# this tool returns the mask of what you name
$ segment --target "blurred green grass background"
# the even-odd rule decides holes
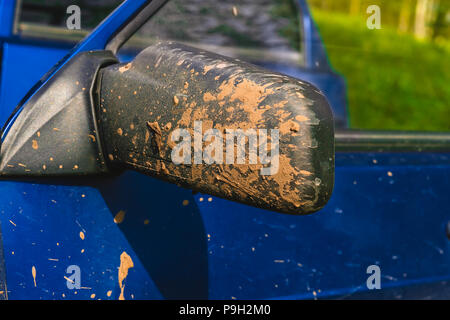
[[[394,28],[382,24],[382,29],[369,30],[366,25],[366,19],[362,16],[352,16],[344,13],[325,11],[313,7],[313,16],[326,46],[330,62],[336,71],[346,78],[348,86],[348,98],[351,127],[365,129],[434,131],[450,131],[450,42],[444,38],[439,43],[427,40],[418,40],[411,34],[400,33]]]

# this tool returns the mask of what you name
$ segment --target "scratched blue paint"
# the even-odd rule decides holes
[[[129,254],[134,264],[125,280],[125,299],[195,298],[236,299],[260,298],[273,299],[349,298],[364,295],[381,297],[391,289],[401,289],[404,296],[422,296],[425,288],[432,288],[434,297],[448,298],[450,244],[445,234],[445,227],[450,218],[448,190],[450,159],[449,154],[417,153],[378,154],[373,153],[336,154],[336,182],[332,198],[325,208],[316,214],[302,217],[277,214],[205,195],[197,194],[134,172],[125,172],[119,176],[83,179],[50,180],[31,182],[0,181],[0,218],[10,299],[92,299],[117,299],[120,293],[118,270],[122,252]],[[0,1],[0,18],[9,12],[8,20],[2,20],[0,39],[3,51],[1,116],[2,120],[15,107],[15,103],[47,69],[68,52],[65,48],[22,43],[17,39],[8,38],[3,21],[12,21],[11,0]],[[128,1],[73,52],[103,48],[109,37],[144,1]],[[317,65],[312,58],[321,59],[319,42],[312,20],[306,19],[307,50],[312,66]],[[380,265],[382,275],[382,292],[368,292],[365,283],[367,278],[366,267],[372,264]],[[329,87],[323,90],[332,104],[341,105],[342,91],[331,93],[337,85],[332,76],[316,73],[317,82]],[[66,267],[77,264],[81,270],[81,290],[67,289]],[[124,222],[115,224],[114,217],[121,209],[126,212]],[[302,72],[298,70],[286,70],[278,65],[277,70],[290,73]],[[33,265],[36,269],[36,286],[31,272]],[[303,14],[309,14],[301,0]],[[80,236],[80,230],[85,236],[83,241]],[[35,61],[41,61],[31,68]]]

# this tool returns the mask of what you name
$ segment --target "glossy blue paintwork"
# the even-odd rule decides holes
[[[190,298],[236,299],[305,299],[319,297],[345,298],[360,297],[385,297],[395,290],[394,298],[421,297],[448,298],[450,243],[445,234],[445,227],[450,218],[448,190],[450,154],[414,153],[338,153],[336,157],[336,178],[333,196],[325,208],[316,214],[301,217],[277,214],[205,195],[197,194],[137,173],[128,171],[118,176],[77,179],[50,179],[24,182],[0,181],[0,218],[7,274],[8,294],[9,299],[118,299],[120,292],[118,274],[120,255],[125,251],[134,262],[125,281],[124,295],[126,299]],[[49,67],[65,54],[65,48],[22,43],[17,39],[3,38],[2,94],[1,115],[3,119],[15,106],[14,101],[21,98]],[[369,292],[366,287],[366,267],[373,264],[379,265],[382,273],[382,290]],[[77,264],[81,270],[81,290],[69,290],[66,285],[66,267]],[[81,50],[99,48],[118,23],[99,29]],[[115,21],[124,22],[135,6],[125,3],[126,10],[113,13]],[[121,210],[127,212],[121,225],[114,223],[114,217]],[[0,3],[0,14],[7,9],[6,1]],[[277,67],[279,71],[290,73],[301,72]],[[36,287],[32,274],[33,266],[36,270]],[[336,99],[327,94],[332,103]]]
[[[0,37],[7,38],[11,37],[13,33],[14,14],[16,1],[14,0],[3,0],[0,6]]]

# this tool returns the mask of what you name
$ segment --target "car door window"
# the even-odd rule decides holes
[[[58,1],[40,0],[19,0],[17,5],[16,20],[14,28],[15,34],[27,38],[35,38],[51,40],[62,40],[72,42],[76,42],[82,39],[118,6],[123,0],[86,1],[84,0],[62,0]],[[80,29],[69,29],[67,26],[67,19],[75,12],[67,9],[75,4],[80,10]]]
[[[298,66],[303,64],[300,19],[295,0],[250,0],[232,1],[196,0],[190,1],[170,0],[161,10],[144,25],[140,29],[122,48],[120,53],[125,56],[133,56],[146,47],[159,40],[171,40],[184,43],[195,47],[252,62],[285,62]]]

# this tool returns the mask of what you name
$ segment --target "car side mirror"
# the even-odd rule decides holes
[[[331,195],[334,183],[334,133],[332,112],[324,96],[310,84],[239,61],[171,42],[161,42],[144,49],[132,62],[119,64],[111,61],[111,57],[100,59],[96,65],[85,55],[83,64],[93,64],[87,72],[61,71],[62,75],[56,74],[54,82],[65,80],[64,84],[52,84],[20,113],[4,139],[0,169],[3,176],[32,175],[36,176],[105,173],[126,168],[136,170],[160,179],[200,192],[274,211],[293,214],[304,214],[317,211],[326,204]],[[42,116],[48,103],[59,105],[51,115]],[[50,128],[58,126],[66,129],[59,137]],[[68,86],[69,95],[61,91],[64,86]],[[82,115],[83,122],[79,123],[77,113]],[[36,119],[44,117],[45,121]]]

